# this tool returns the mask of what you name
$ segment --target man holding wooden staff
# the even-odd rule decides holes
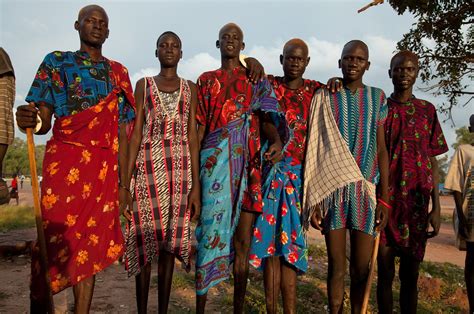
[[[134,103],[132,90],[127,69],[119,63],[106,59],[102,54],[102,45],[109,35],[108,17],[104,9],[96,5],[90,5],[81,9],[74,25],[80,36],[80,49],[75,52],[52,52],[45,57],[38,70],[26,100],[30,104],[18,107],[16,117],[19,128],[33,128],[36,134],[45,134],[50,130],[53,113],[55,117],[52,136],[47,144],[43,166],[43,179],[41,187],[41,210],[45,237],[47,245],[46,254],[51,287],[46,286],[44,272],[39,265],[39,248],[34,249],[32,261],[31,304],[32,312],[45,312],[48,288],[55,294],[73,285],[75,301],[74,312],[85,313],[90,309],[96,274],[117,260],[123,251],[123,239],[120,227],[119,210],[124,213],[129,197],[129,190],[118,180],[127,178],[126,170],[127,142],[125,125],[134,118]]]

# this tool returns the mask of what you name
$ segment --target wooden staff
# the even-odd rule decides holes
[[[377,233],[376,237],[375,238],[374,247],[371,258],[369,272],[365,289],[364,297],[362,306],[361,313],[364,314],[367,312],[368,303],[370,295],[372,283],[374,275],[375,270],[375,266],[377,258],[379,245],[380,237],[380,233]]]
[[[36,169],[35,148],[33,136],[33,128],[26,128],[27,137],[28,153],[29,159],[31,179],[32,189],[34,204],[34,208],[37,232],[37,236],[39,245],[40,253],[40,261],[41,267],[44,272],[48,298],[47,311],[52,314],[54,313],[54,306],[52,292],[50,286],[50,280],[48,268],[46,245],[46,241],[43,226],[42,216],[41,212],[39,196],[39,189],[37,173]]]
[[[381,4],[385,1],[383,0],[373,0],[372,2],[366,5],[357,11],[359,13],[360,13],[366,10],[371,7],[376,5]]]

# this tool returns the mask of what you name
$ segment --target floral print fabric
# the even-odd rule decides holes
[[[69,52],[56,51],[48,54],[38,68],[36,75],[26,99],[27,102],[35,102],[36,106],[47,106],[51,108],[57,118],[76,114],[93,106],[103,99],[111,92],[115,85],[111,78],[113,78],[111,66],[112,61],[103,57],[99,62],[92,61],[88,53],[83,51]],[[119,110],[120,114],[120,122],[128,122],[134,119],[134,110],[124,93],[120,93],[118,97]],[[123,74],[128,76],[128,72],[126,68],[122,66],[121,70]]]
[[[435,107],[431,103],[414,97],[405,103],[401,103],[391,98],[388,99],[388,116],[385,122],[385,138],[389,156],[389,191],[390,201],[393,207],[388,224],[383,233],[381,239],[382,243],[392,246],[403,248],[412,253],[417,260],[423,260],[426,244],[426,230],[428,222],[428,207],[433,186],[433,176],[430,158],[445,153],[448,149],[437,116]]]
[[[249,82],[243,68],[235,68],[231,73],[221,70],[203,73],[198,80],[198,122],[206,128],[206,134],[202,144],[200,160],[201,167],[200,174],[202,197],[201,216],[196,230],[197,248],[196,271],[196,291],[198,295],[206,294],[208,289],[229,277],[229,266],[233,259],[232,239],[242,209],[261,212],[262,208],[261,188],[260,139],[259,112],[275,113],[275,117],[281,112],[269,82],[265,80],[254,85]]]
[[[318,82],[310,80],[304,80],[302,86],[297,89],[289,89],[283,82],[283,78],[268,76],[280,105],[285,114],[286,125],[279,125],[280,136],[284,138],[286,133],[288,139],[285,146],[284,159],[275,165],[268,163],[265,166],[263,189],[263,213],[257,218],[255,223],[250,256],[250,264],[261,270],[267,257],[276,256],[283,256],[288,263],[296,267],[299,272],[305,272],[307,268],[307,254],[306,241],[302,226],[301,209],[302,185],[302,167],[306,146],[307,124],[309,109],[314,92],[323,85]]]
[[[41,187],[41,206],[44,230],[47,246],[47,256],[52,292],[57,293],[101,271],[120,257],[123,252],[123,238],[120,226],[118,204],[118,119],[119,94],[126,95],[129,104],[135,105],[128,75],[124,67],[110,60],[111,71],[111,79],[114,83],[114,88],[110,94],[94,106],[70,116],[64,116],[55,120],[52,138],[47,142],[43,168],[43,179]],[[42,270],[39,265],[39,252],[36,246],[32,259],[32,299],[43,299],[45,291]]]

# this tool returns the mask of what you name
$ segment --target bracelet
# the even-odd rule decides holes
[[[39,114],[37,114],[36,119],[37,123],[33,131],[34,134],[37,134],[41,128],[42,126],[42,120]],[[18,127],[21,132],[26,134],[26,130],[19,127]]]
[[[381,204],[388,209],[392,209],[392,206],[388,204],[388,203],[381,199],[376,200]]]

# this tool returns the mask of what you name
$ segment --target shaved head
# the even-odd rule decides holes
[[[306,43],[302,40],[298,38],[295,38],[291,39],[287,42],[286,43],[283,48],[283,54],[284,54],[289,50],[287,49],[298,47],[302,48],[307,57],[308,53],[309,55],[309,49]]]
[[[418,66],[419,59],[417,55],[414,53],[410,51],[405,50],[397,53],[392,57],[390,65],[390,68],[393,68],[395,61],[399,59],[404,60],[409,60],[416,64]]]
[[[221,38],[221,35],[226,31],[231,28],[233,28],[237,29],[240,34],[241,38],[242,41],[244,36],[242,30],[237,24],[233,23],[227,23],[220,29],[219,34],[219,38]]]
[[[359,40],[352,40],[350,41],[344,45],[341,55],[342,56],[349,50],[354,48],[357,47],[358,47],[364,50],[367,56],[368,59],[369,55],[369,51],[368,47],[363,41]]]
[[[97,5],[87,5],[80,10],[78,14],[78,21],[81,21],[87,13],[91,12],[92,11],[101,11],[107,18],[108,21],[108,17],[106,12],[101,6]]]

